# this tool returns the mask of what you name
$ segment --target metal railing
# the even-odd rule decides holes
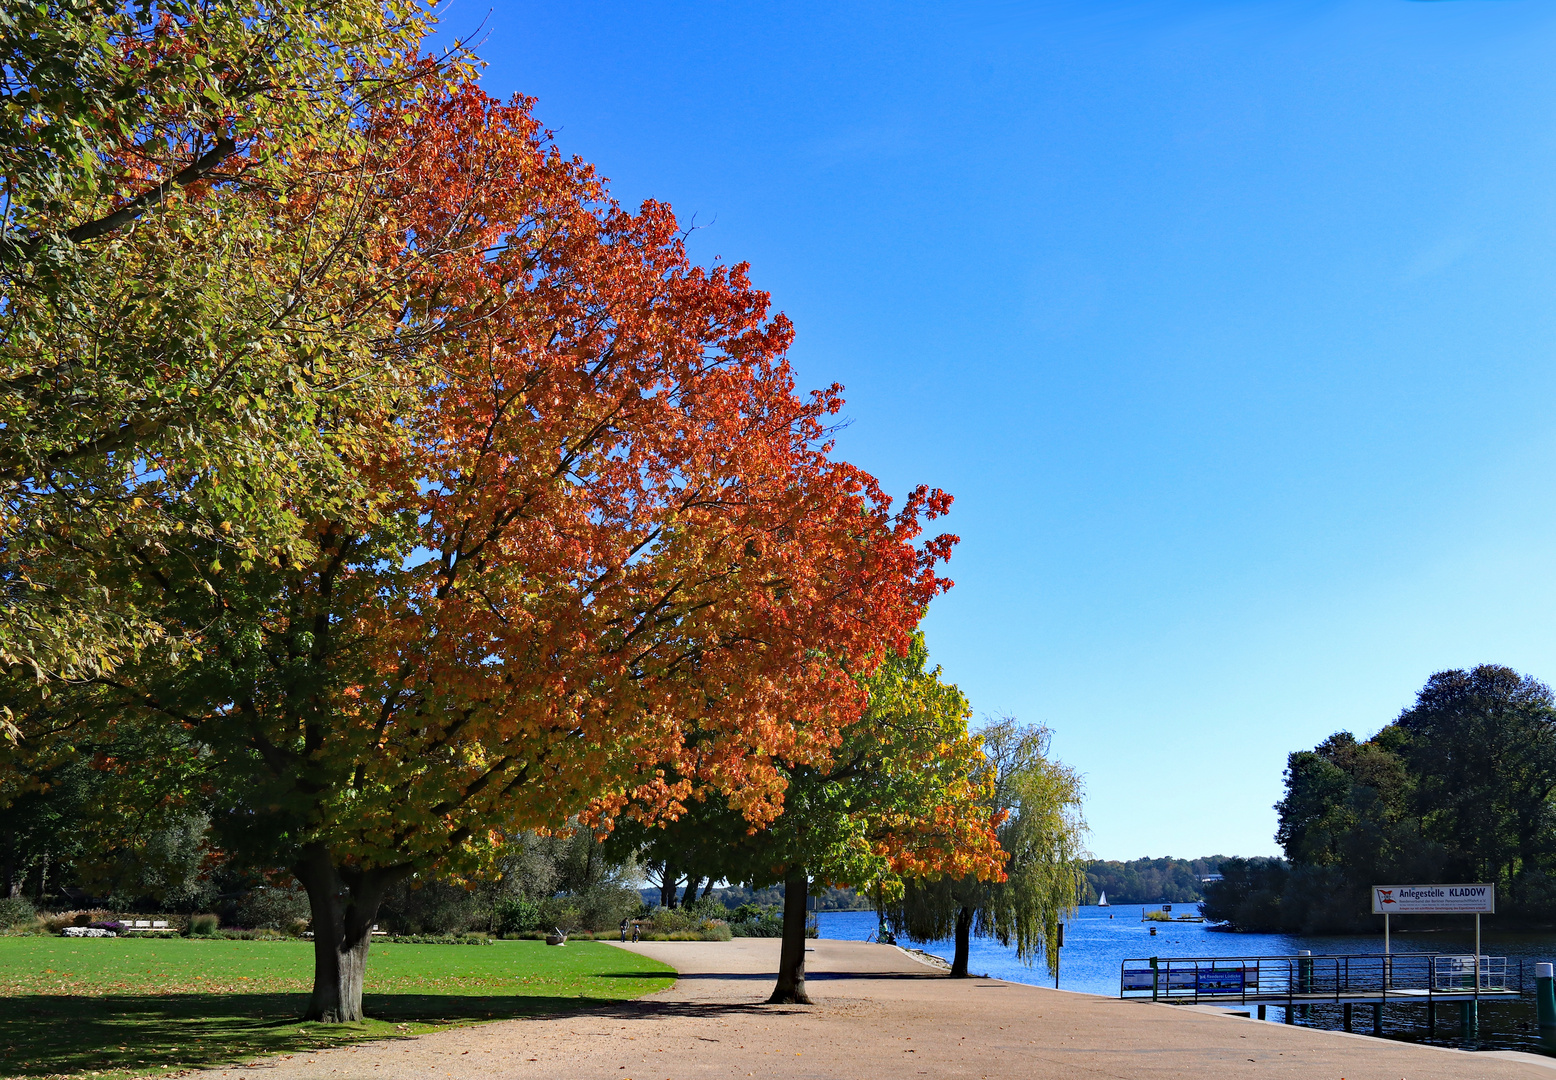
[[[1135,958],[1122,961],[1120,996],[1184,1003],[1211,1000],[1218,1003],[1285,1002],[1293,1004],[1385,1000],[1391,997],[1429,1002],[1437,998],[1516,997],[1523,984],[1523,962],[1510,967],[1507,957],[1481,955],[1478,986],[1474,954],[1398,953],[1382,954],[1168,958]]]

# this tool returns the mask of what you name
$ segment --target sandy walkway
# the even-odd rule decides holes
[[[669,1080],[754,1077],[874,1080],[925,1077],[1049,1080],[1114,1077],[1129,1080],[1289,1078],[1296,1080],[1554,1079],[1544,1060],[1520,1054],[1462,1052],[1189,1011],[1178,1007],[1087,996],[982,979],[952,981],[892,948],[862,943],[816,940],[807,961],[812,1007],[760,1006],[771,987],[778,942],[741,938],[731,943],[648,943],[630,947],[673,965],[682,975],[672,988],[651,998],[564,1017],[502,1022],[447,1031],[403,1042],[363,1044],[220,1071],[230,1080],[462,1078]]]

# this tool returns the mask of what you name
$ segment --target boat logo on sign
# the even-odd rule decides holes
[[[1392,904],[1396,902],[1393,897],[1393,889],[1379,889],[1378,891],[1381,904]]]

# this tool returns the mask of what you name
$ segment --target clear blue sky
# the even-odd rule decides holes
[[[1101,858],[1270,852],[1285,755],[1342,728],[1367,736],[1394,717],[1433,670],[1493,661],[1556,680],[1556,333],[1556,8],[1536,0],[1320,3],[782,4],[537,2],[457,0],[444,13],[447,31],[486,25],[487,89],[532,94],[563,148],[596,162],[626,204],[657,197],[700,225],[693,256],[745,261],[799,328],[792,356],[806,385],[844,382],[849,403],[841,450],[899,492],[925,481],[955,493],[956,589],[936,603],[927,624],[932,652],[978,708],[1050,724],[1057,753],[1086,774],[1093,851]]]

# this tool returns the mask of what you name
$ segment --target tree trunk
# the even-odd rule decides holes
[[[681,903],[683,908],[697,899],[697,890],[701,881],[701,876],[693,873],[687,880]]]
[[[0,847],[4,852],[4,878],[7,898],[15,899],[22,897],[26,874],[20,855],[16,835],[13,831],[5,834],[5,841]]]
[[[679,871],[667,862],[661,877],[660,898],[660,905],[668,909],[676,908],[677,892],[677,887],[679,883]]]
[[[778,974],[775,989],[768,1000],[768,1004],[810,1004],[805,987],[804,961],[806,944],[808,877],[804,868],[791,867],[786,876],[783,920],[783,933]]]
[[[363,1018],[362,1002],[363,980],[373,924],[388,886],[411,872],[409,867],[382,868],[365,871],[337,866],[324,844],[306,846],[293,871],[309,895],[315,954],[315,971],[312,995],[303,1019],[328,1023],[360,1022]]]
[[[955,950],[950,974],[952,978],[968,978],[968,971],[970,947],[970,932],[973,919],[973,910],[963,905],[958,909],[955,927]]]
[[[707,879],[702,891],[701,898],[706,899],[711,893],[714,887],[715,881],[715,877],[710,875]]]

